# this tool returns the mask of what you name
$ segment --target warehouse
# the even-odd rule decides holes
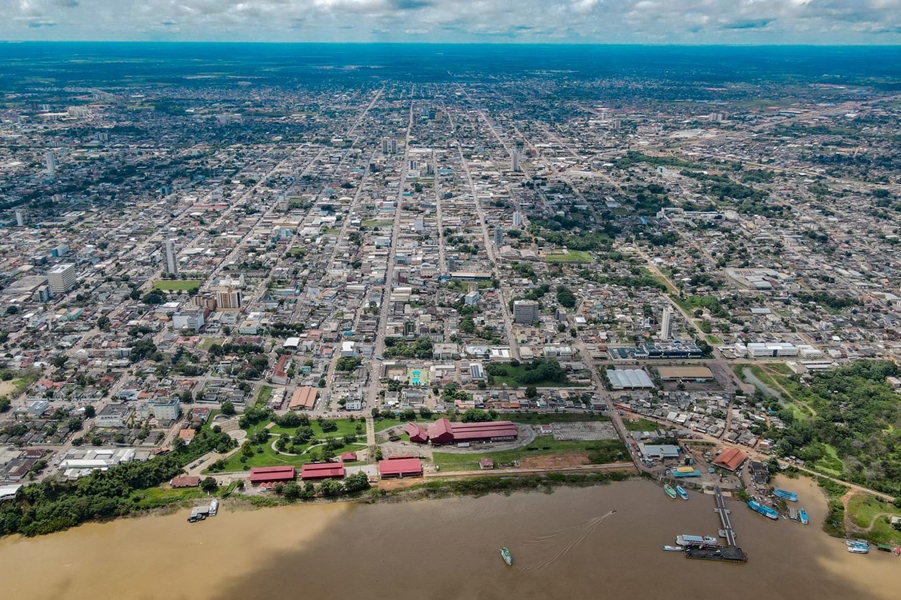
[[[654,385],[648,374],[643,369],[607,369],[606,374],[613,390],[634,389],[653,389]]]
[[[318,393],[316,388],[308,386],[301,387],[298,387],[293,393],[288,408],[291,410],[310,410],[314,407]]]
[[[378,466],[380,477],[385,478],[392,477],[396,477],[400,478],[414,476],[421,476],[423,472],[422,464],[420,458],[406,457],[398,457],[379,461]]]
[[[296,478],[296,471],[294,466],[278,466],[274,467],[262,467],[252,468],[250,472],[250,481],[252,485],[275,484],[273,483],[292,481]]]
[[[345,466],[341,463],[309,463],[302,465],[301,475],[301,479],[305,480],[319,480],[332,478],[335,479],[342,479],[345,475]]]
[[[408,423],[405,430],[409,437],[411,442],[418,443],[427,443],[429,438],[427,430],[417,423]]]
[[[730,447],[725,449],[714,459],[713,464],[718,467],[734,472],[748,459],[748,455],[742,451],[734,447]]]
[[[446,419],[440,419],[428,427],[428,437],[432,444],[453,444],[479,442],[490,442],[515,440],[518,434],[514,423],[507,421],[468,423],[452,423]]]

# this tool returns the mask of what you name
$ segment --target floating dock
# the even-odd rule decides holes
[[[736,536],[731,524],[730,511],[726,506],[720,487],[715,487],[715,498],[716,506],[714,510],[719,515],[722,527],[719,533],[726,541],[726,546],[715,548],[710,547],[686,548],[685,553],[686,558],[732,562],[747,562],[747,556],[744,552],[736,543]]]

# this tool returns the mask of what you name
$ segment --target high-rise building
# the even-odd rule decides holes
[[[517,227],[521,226],[522,224],[522,214],[518,211],[513,213],[513,225]]]
[[[512,155],[512,171],[516,172],[520,172],[520,159],[518,150],[514,149]]]
[[[530,325],[540,320],[539,302],[532,300],[515,300],[513,308],[513,319],[515,323]]]
[[[501,226],[496,226],[494,230],[494,242],[497,247],[503,246],[503,230]]]
[[[16,224],[20,227],[24,227],[26,223],[26,213],[25,209],[20,208],[15,210]]]
[[[664,308],[663,311],[661,320],[660,339],[667,340],[672,337],[672,312],[670,308]]]
[[[72,289],[76,283],[76,279],[75,264],[70,263],[56,265],[48,271],[48,283],[53,294],[62,294]]]
[[[49,177],[53,177],[58,164],[57,158],[54,152],[52,150],[45,153],[45,159],[46,171]]]
[[[389,150],[389,142],[388,138],[383,138],[381,141],[381,149],[383,154],[388,154]]]
[[[397,154],[398,150],[397,141],[396,137],[392,137],[394,138],[391,138],[391,153],[393,154]]]
[[[178,275],[178,266],[175,246],[175,242],[171,239],[167,239],[164,243],[166,266],[167,273],[174,275]]]
[[[242,295],[240,291],[230,288],[216,290],[217,310],[228,311],[239,310],[242,306]]]

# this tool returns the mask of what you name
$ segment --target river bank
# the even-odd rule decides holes
[[[654,482],[632,479],[611,486],[557,487],[549,493],[490,493],[482,498],[459,497],[411,502],[340,502],[285,506],[264,510],[238,510],[226,499],[218,516],[196,524],[186,524],[187,508],[168,515],[88,524],[63,532],[35,538],[13,537],[0,541],[0,574],[10,598],[74,600],[104,598],[227,599],[302,595],[323,598],[495,599],[588,598],[603,590],[605,596],[696,598],[699,585],[741,599],[814,597],[830,599],[893,598],[901,582],[901,559],[879,552],[865,556],[849,555],[840,541],[831,539],[818,528],[826,512],[825,497],[810,479],[778,480],[777,484],[799,494],[812,519],[811,526],[765,519],[734,501],[729,503],[739,543],[749,556],[749,563],[739,566],[692,561],[660,549],[681,533],[715,535],[718,523],[710,496],[694,493],[689,502],[668,499]],[[496,553],[501,545],[513,551],[514,567],[507,568]]]

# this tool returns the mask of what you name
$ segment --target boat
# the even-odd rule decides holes
[[[663,551],[673,552],[677,552],[684,551],[684,548],[681,546],[676,546],[667,545],[663,546]]]
[[[749,508],[762,515],[774,520],[778,520],[779,516],[778,512],[770,507],[766,506],[760,504],[754,500],[750,500],[747,504]]]
[[[209,516],[216,516],[218,511],[219,503],[218,499],[213,499],[211,502],[209,510]]]
[[[719,546],[718,542],[716,538],[709,536],[699,536],[682,534],[676,537],[676,544],[683,547],[702,546]]]
[[[861,539],[854,540],[846,540],[846,546],[863,546],[868,548],[870,544],[867,540]]]
[[[877,548],[878,550],[891,553],[893,551],[893,547],[889,545],[883,544],[877,544]]]
[[[681,486],[676,486],[675,490],[681,499],[686,501],[689,499],[688,496],[687,491]]]
[[[774,489],[774,495],[779,498],[788,501],[793,502],[797,502],[798,498],[797,494],[780,489]]]
[[[848,546],[847,550],[849,553],[866,554],[870,551],[868,547],[852,545],[853,546]]]
[[[512,566],[512,555],[506,546],[500,549],[500,553],[504,561],[508,566]]]
[[[893,551],[893,553],[897,556],[901,556],[901,547],[895,547]]]
[[[809,518],[807,513],[805,509],[801,508],[799,511],[799,515],[801,524],[806,525],[809,523]]]
[[[665,492],[670,498],[674,499],[678,496],[676,492],[670,485],[666,484],[663,488]]]

